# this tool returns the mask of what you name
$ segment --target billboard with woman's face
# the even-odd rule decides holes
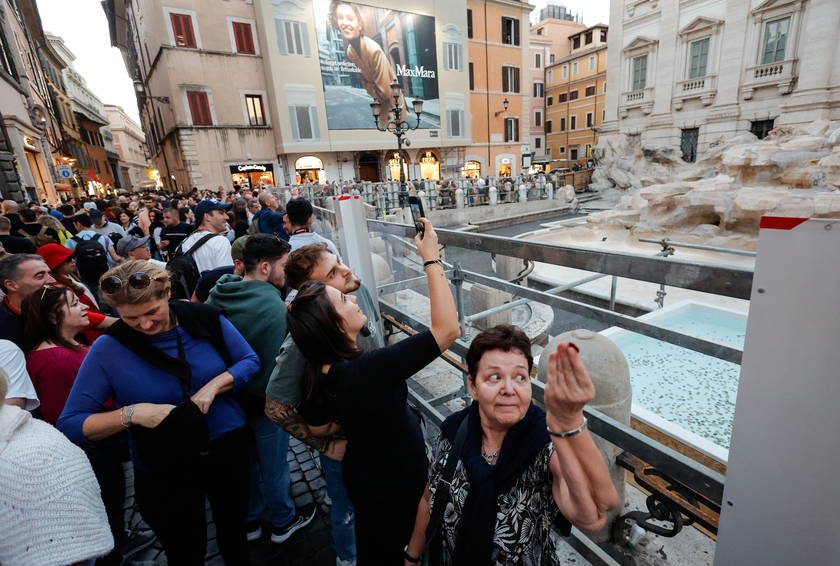
[[[420,128],[435,129],[440,128],[440,120],[435,33],[435,21],[433,17],[334,0],[313,0],[320,63],[326,103],[328,129],[335,130],[376,129],[376,124],[369,105],[375,100],[381,103],[380,126],[387,125],[389,110],[394,106],[391,85],[397,79],[403,88],[400,101],[409,111],[409,117],[404,111],[402,116],[413,126],[418,122],[412,108],[412,101],[417,99],[425,101],[420,121]]]

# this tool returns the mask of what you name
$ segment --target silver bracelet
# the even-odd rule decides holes
[[[568,431],[562,432],[558,432],[552,431],[550,427],[546,427],[549,434],[554,437],[561,438],[567,438],[576,435],[582,431],[586,428],[588,420],[584,415],[584,420],[582,425],[575,429]]]
[[[128,428],[133,425],[132,418],[134,409],[134,405],[130,405],[120,410],[120,422],[123,427]]]

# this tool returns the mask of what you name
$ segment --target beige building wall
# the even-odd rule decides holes
[[[509,0],[489,0],[485,2],[467,2],[467,7],[472,13],[472,37],[469,41],[469,61],[473,68],[473,87],[470,98],[473,116],[473,145],[467,148],[464,161],[478,165],[482,177],[513,176],[520,175],[522,154],[530,152],[529,145],[531,122],[530,102],[532,95],[530,80],[531,55],[528,22],[533,5]],[[515,19],[519,28],[519,45],[507,37],[503,30],[503,18]],[[511,73],[505,69],[516,69],[519,76],[519,89],[515,89],[503,79],[503,73]],[[505,109],[504,100],[509,103]]]
[[[532,58],[530,71],[532,86],[531,113],[530,148],[531,152],[534,156],[533,165],[530,170],[534,173],[545,171],[551,158],[547,150],[545,130],[546,109],[545,104],[546,99],[545,92],[547,85],[545,81],[545,69],[559,60],[569,55],[571,47],[570,35],[585,29],[585,24],[573,21],[550,18],[546,18],[530,26],[530,36]],[[543,87],[535,88],[532,83],[539,83]],[[537,66],[537,57],[538,53],[541,65]],[[542,90],[542,96],[535,96]]]
[[[113,136],[115,149],[120,158],[119,165],[122,171],[125,190],[136,191],[149,184],[147,171],[153,167],[146,158],[144,149],[145,141],[145,136],[140,126],[125,113],[124,109],[118,106],[105,104],[105,112],[110,124],[110,130]],[[141,186],[140,183],[147,183]]]

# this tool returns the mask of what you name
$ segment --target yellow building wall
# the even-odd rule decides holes
[[[552,159],[551,168],[566,167],[570,168],[576,163],[581,164],[588,159],[586,145],[593,147],[598,143],[597,129],[601,124],[604,116],[606,73],[606,48],[594,53],[583,53],[576,57],[550,66],[546,70],[546,120],[551,122],[552,133],[546,133],[546,144]],[[586,126],[586,116],[590,111],[593,116],[592,128]],[[586,97],[586,87],[595,85],[595,94]],[[592,55],[596,56],[595,69],[590,71],[589,60]],[[571,92],[578,90],[578,100],[569,100]],[[578,62],[578,75],[572,75],[574,62]],[[577,160],[572,159],[572,148],[578,148]],[[561,132],[561,118],[565,118],[566,130]],[[567,102],[560,103],[560,95],[566,93]],[[572,117],[576,117],[576,129],[571,129]],[[568,68],[567,77],[563,78],[563,66]],[[548,105],[549,96],[552,100],[552,105]],[[548,82],[549,70],[552,80]],[[566,161],[553,161],[558,159]]]

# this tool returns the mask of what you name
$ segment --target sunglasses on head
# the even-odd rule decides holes
[[[154,280],[158,280],[158,278],[149,276],[147,273],[139,272],[131,275],[125,280],[119,278],[115,276],[111,276],[103,279],[100,283],[102,289],[107,295],[112,295],[118,292],[126,282],[130,288],[137,290],[143,290],[149,287]]]
[[[45,295],[46,291],[59,288],[60,287],[48,284],[43,286],[43,289],[42,294],[40,300],[43,300]]]

